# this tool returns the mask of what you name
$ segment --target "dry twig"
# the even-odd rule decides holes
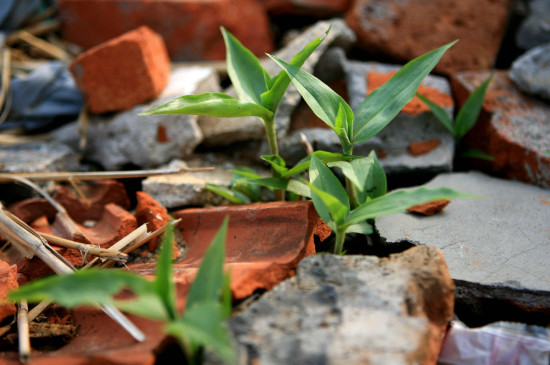
[[[23,363],[27,363],[30,359],[31,348],[30,345],[29,327],[28,312],[28,304],[26,300],[22,300],[18,305],[17,322],[18,333],[19,353],[19,361]]]

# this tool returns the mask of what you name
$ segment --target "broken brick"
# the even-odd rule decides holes
[[[152,31],[147,27],[143,26],[92,48],[79,56],[71,63],[70,68],[78,86],[83,93],[88,111],[95,113],[103,113],[128,109],[158,96],[167,84],[170,71],[170,60],[161,36]]]
[[[170,217],[167,211],[167,209],[155,200],[148,194],[139,190],[136,194],[137,204],[135,214],[138,226],[146,223],[148,231],[154,231],[162,227],[170,221]],[[149,242],[149,251],[154,251],[157,247],[157,243],[158,237]]]
[[[130,202],[123,183],[115,180],[100,180],[87,183],[79,187],[86,198],[86,202],[78,198],[71,187],[57,184],[55,192],[54,199],[66,209],[70,217],[78,223],[82,223],[87,220],[99,220],[102,216],[105,205],[112,203],[116,204],[125,209],[130,209]]]
[[[145,25],[161,35],[164,39],[171,59],[175,61],[192,60],[225,60],[225,47],[220,29],[222,25],[256,55],[261,56],[272,51],[274,46],[266,10],[255,0],[212,0],[208,1],[192,0],[183,1],[163,0],[148,1],[140,0],[131,1],[121,0],[98,1],[94,0],[60,0],[58,6],[62,27],[61,31],[64,39],[87,49],[140,26]]]
[[[408,150],[409,154],[416,156],[422,155],[430,152],[439,146],[441,142],[440,141],[439,139],[432,139],[432,140],[417,142],[413,142],[409,143]]]
[[[475,125],[463,139],[465,146],[477,149],[490,155],[495,159],[491,162],[483,161],[471,161],[480,169],[514,179],[538,185],[546,188],[550,187],[550,157],[547,152],[550,141],[550,108],[546,103],[522,93],[509,78],[506,71],[495,71],[493,78],[487,89],[481,113]],[[463,105],[468,96],[492,74],[488,71],[466,72],[453,75],[451,82],[458,105]]]
[[[407,209],[408,212],[417,213],[422,215],[429,216],[433,215],[442,211],[451,201],[446,199],[443,199],[413,206]]]
[[[458,71],[490,69],[494,64],[507,24],[511,1],[471,0],[456,1],[452,0],[436,0],[410,1],[392,0],[382,1],[360,0],[355,2],[344,19],[357,35],[357,45],[371,53],[382,54],[401,62],[406,62],[456,39],[461,40],[447,52],[435,68],[436,72],[443,73],[448,75]],[[438,14],[432,21],[427,21],[426,14]]]
[[[10,265],[6,262],[0,259],[0,322],[5,318],[13,315],[17,312],[15,304],[5,302],[9,292],[10,291],[19,287],[17,280],[17,265]]]
[[[268,11],[271,15],[281,15],[285,14],[290,15],[297,15],[319,17],[333,16],[345,13],[349,9],[352,4],[352,0],[258,0]]]

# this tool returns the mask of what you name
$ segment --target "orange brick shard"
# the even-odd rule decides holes
[[[87,108],[91,113],[101,113],[125,110],[154,98],[158,96],[167,84],[170,71],[170,60],[162,37],[147,27],[143,26],[98,45],[83,53],[71,63],[70,68],[79,88],[83,92]]]

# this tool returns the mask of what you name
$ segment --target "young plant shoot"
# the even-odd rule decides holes
[[[491,81],[493,76],[492,75],[471,93],[459,111],[455,120],[451,119],[443,108],[423,95],[417,93],[417,96],[429,107],[432,112],[455,138],[456,144],[459,145],[462,139],[475,124],[481,111],[487,88]],[[468,148],[461,154],[465,157],[473,157],[493,161],[493,157],[483,152],[473,148]]]
[[[319,215],[335,234],[335,245],[332,252],[338,255],[342,254],[346,233],[355,233],[368,234],[372,233],[372,226],[366,221],[384,215],[391,214],[403,211],[411,206],[436,200],[469,197],[469,195],[457,192],[449,188],[420,188],[413,190],[401,190],[386,194],[386,178],[383,170],[377,162],[375,154],[373,152],[368,156],[348,162],[328,163],[329,166],[341,168],[348,181],[352,182],[357,191],[358,207],[351,208],[350,199],[346,190],[331,170],[315,156],[312,157],[309,171],[311,195],[314,205]]]
[[[88,269],[79,271],[71,275],[49,277],[35,281],[9,293],[9,300],[15,301],[26,300],[33,302],[48,300],[68,308],[72,308],[84,305],[92,305],[96,306],[110,304],[124,311],[143,317],[163,322],[165,332],[177,339],[190,364],[201,364],[204,348],[209,346],[225,363],[234,363],[235,357],[230,334],[225,321],[231,314],[231,293],[229,285],[229,276],[223,272],[225,252],[225,240],[228,222],[226,218],[205,254],[197,275],[189,291],[184,313],[180,314],[176,307],[176,287],[172,277],[172,230],[166,231],[156,269],[156,278],[151,281],[129,271],[117,269]],[[135,294],[135,298],[124,300],[116,299],[116,295],[124,288],[128,288]]]
[[[348,104],[336,93],[320,80],[312,75],[298,68],[275,57],[270,56],[276,63],[284,69],[306,102],[315,114],[331,128],[335,131],[341,143],[344,155],[352,156],[354,144],[363,142],[373,137],[389,123],[414,96],[421,82],[432,70],[446,51],[457,41],[455,41],[423,55],[411,61],[404,66],[386,83],[369,94],[354,112]],[[349,195],[352,208],[358,207],[359,203],[356,190],[350,180],[346,176],[346,189]]]
[[[275,126],[275,117],[280,103],[286,90],[290,84],[290,80],[286,73],[282,71],[272,78],[261,65],[257,57],[240,43],[235,37],[222,27],[221,31],[223,35],[226,47],[227,73],[238,95],[238,99],[224,93],[207,93],[199,95],[185,95],[143,113],[140,115],[161,114],[188,114],[218,117],[236,117],[255,116],[260,118],[263,122],[271,154],[278,155],[278,149]],[[291,59],[290,64],[299,69],[303,64],[324,39],[315,38]],[[278,192],[276,199],[283,200],[282,192]],[[274,177],[278,176],[274,170]]]

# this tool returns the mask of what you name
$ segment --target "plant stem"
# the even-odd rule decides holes
[[[337,255],[341,255],[343,250],[344,243],[346,234],[345,230],[338,229],[335,233],[335,245],[333,253]]]
[[[275,155],[279,155],[277,140],[275,126],[274,115],[273,118],[267,119],[263,119],[265,129],[268,143],[270,150],[270,154]],[[274,189],[275,199],[278,201],[285,201],[285,195],[284,191],[279,189]],[[281,176],[272,168],[272,176],[277,178]]]

